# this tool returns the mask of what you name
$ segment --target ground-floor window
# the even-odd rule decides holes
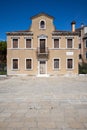
[[[12,62],[12,69],[14,70],[18,70],[19,66],[18,68],[18,59],[13,59]]]
[[[56,69],[59,69],[59,59],[54,59],[54,68],[53,66],[54,70]]]
[[[26,59],[26,69],[31,70],[32,68],[32,59]]]
[[[67,69],[72,69],[73,67],[73,59],[67,59]]]

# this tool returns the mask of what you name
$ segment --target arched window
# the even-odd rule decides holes
[[[46,28],[45,21],[41,20],[43,21],[40,21],[40,29],[45,29]]]

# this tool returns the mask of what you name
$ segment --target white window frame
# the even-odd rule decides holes
[[[70,38],[72,37],[68,38],[67,36],[66,41],[66,48],[69,49],[74,49],[74,38]],[[72,48],[68,48],[67,43],[68,45],[67,41],[68,39],[72,39]]]
[[[25,40],[25,49],[32,49],[33,47],[33,38],[30,37],[26,37]],[[26,48],[26,39],[31,39],[31,48]]]
[[[54,57],[52,61],[53,63],[53,70],[55,70],[56,71],[61,69],[61,58],[55,57],[55,58]],[[54,68],[54,59],[60,59],[59,60],[59,68]]]
[[[33,58],[25,58],[25,70],[33,70]],[[27,69],[26,66],[26,61],[27,59],[31,59],[31,69]]]
[[[46,20],[42,19],[39,21],[39,29],[45,30],[46,28]],[[42,21],[44,21],[45,25],[45,27],[43,28],[40,27],[41,20]]]
[[[38,39],[38,47],[40,47],[40,41],[41,39],[45,39],[45,47],[47,47],[47,38],[45,37],[41,38],[40,36]]]
[[[19,49],[19,38],[15,37],[11,39],[11,48],[14,49]],[[18,48],[13,48],[13,39],[18,39]]]
[[[74,69],[74,58],[68,57],[70,58],[66,58],[66,69],[69,70],[73,70]],[[73,63],[73,65],[72,63],[73,67],[71,68],[67,68],[67,61],[68,59],[72,59]]]
[[[11,70],[18,71],[19,69],[19,58],[11,58]],[[16,59],[18,60],[18,69],[14,69],[13,66],[13,60]]]
[[[55,50],[60,49],[60,38],[54,38],[52,39],[53,49],[57,49]],[[59,39],[59,48],[54,48],[54,41],[55,39]]]

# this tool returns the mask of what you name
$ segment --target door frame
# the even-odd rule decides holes
[[[39,76],[43,76],[47,75],[47,65],[47,61],[45,60],[39,60],[38,63],[38,74]],[[40,74],[40,61],[45,61],[45,70],[46,68],[45,72],[46,72],[45,74]]]

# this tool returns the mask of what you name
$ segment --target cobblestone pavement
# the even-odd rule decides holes
[[[40,78],[31,77],[33,78],[28,77],[16,77],[0,78],[0,130],[87,130],[87,77],[60,77]]]

